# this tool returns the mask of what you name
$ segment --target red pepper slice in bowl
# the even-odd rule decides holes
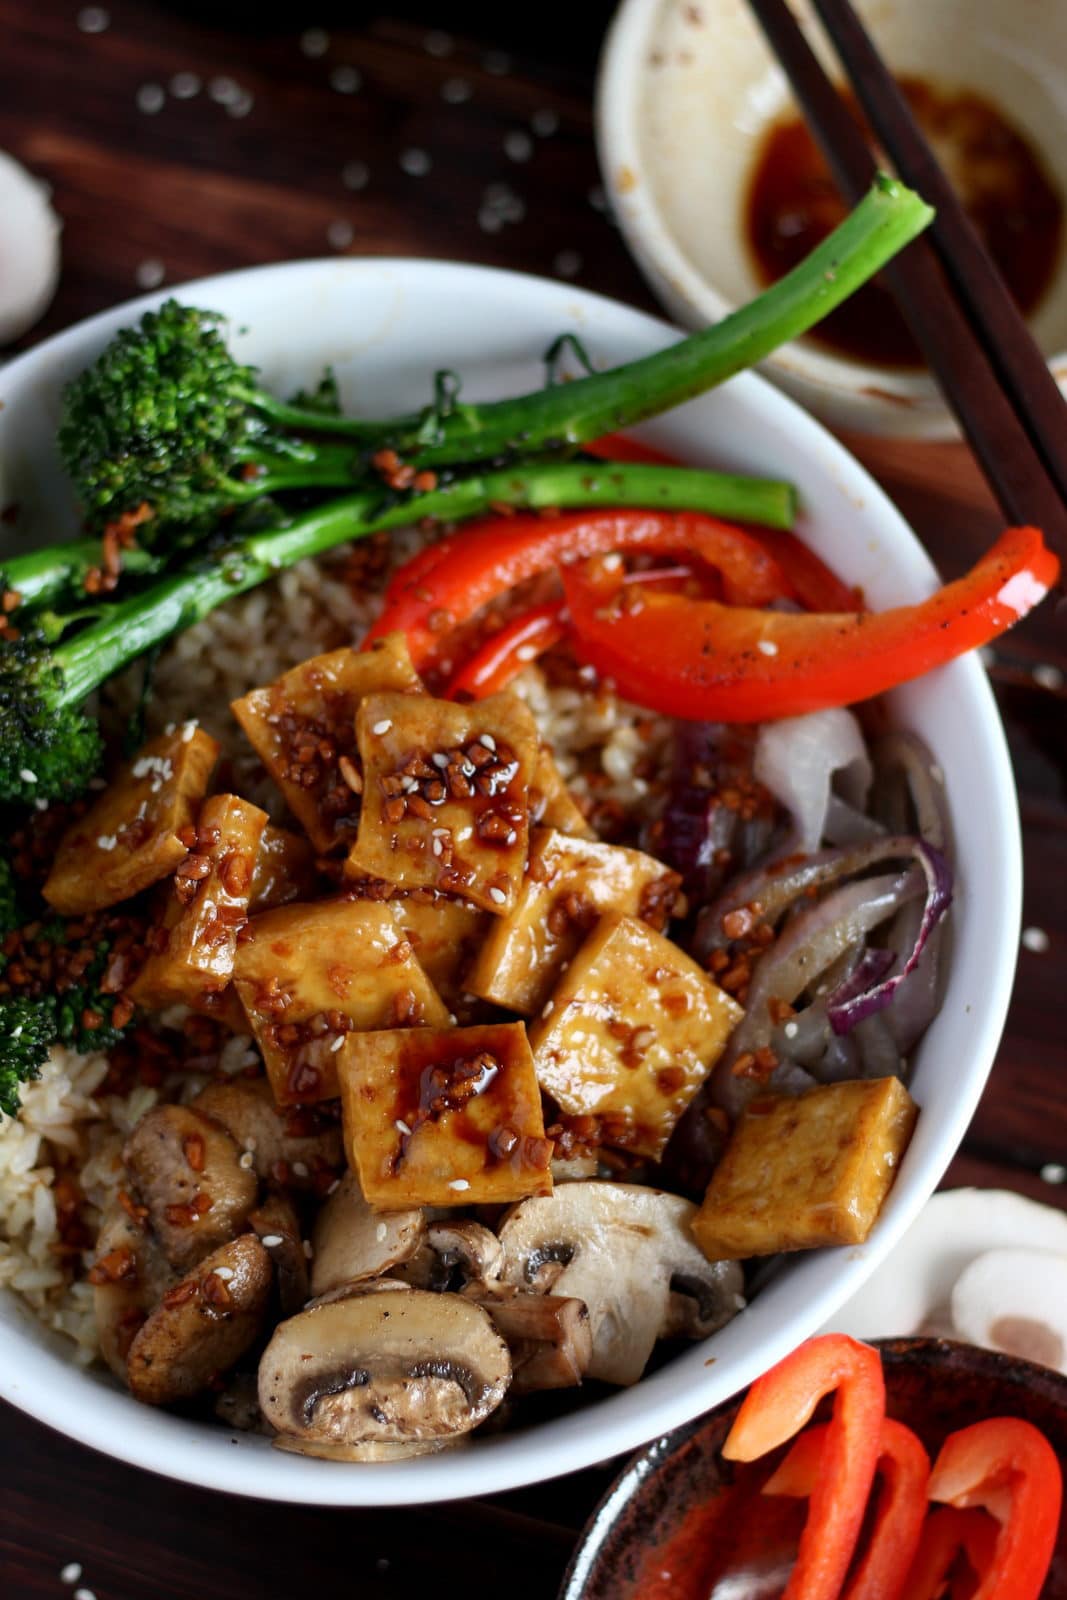
[[[919,1546],[907,1582],[906,1600],[937,1600],[946,1594],[945,1586],[961,1555],[965,1556],[971,1571],[978,1580],[991,1569],[995,1557],[998,1529],[997,1521],[980,1509],[961,1510],[947,1506],[928,1514],[923,1525]],[[948,1600],[956,1600],[957,1588],[948,1591]],[[973,1598],[975,1590],[973,1584],[966,1592]]]
[[[578,652],[625,697],[665,714],[694,720],[754,722],[858,702],[918,676],[999,635],[1029,611],[1055,582],[1060,565],[1035,528],[1008,529],[965,576],[943,587],[927,600],[877,613],[791,613],[760,610],[652,592],[627,596],[619,575],[600,562],[563,568],[562,576]]]
[[[721,1451],[725,1458],[747,1462],[759,1458],[793,1437],[809,1420],[822,1397],[835,1394],[832,1419],[828,1425],[795,1565],[782,1600],[837,1600],[858,1539],[881,1448],[881,1428],[885,1413],[885,1388],[879,1352],[844,1335],[830,1334],[803,1344],[750,1387]]]

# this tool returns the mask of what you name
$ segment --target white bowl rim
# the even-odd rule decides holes
[[[724,1381],[712,1357],[688,1383],[670,1382],[672,1369],[694,1357],[691,1351],[631,1389],[528,1431],[480,1439],[473,1447],[399,1463],[364,1464],[351,1468],[274,1451],[262,1440],[141,1406],[117,1387],[56,1356],[56,1341],[0,1321],[0,1396],[60,1433],[133,1465],[200,1487],[287,1502],[339,1507],[427,1503],[507,1490],[569,1473],[634,1449],[735,1394],[831,1318],[903,1234],[931,1193],[962,1137],[983,1089],[1008,1012],[1021,916],[1021,840],[1011,763],[992,692],[979,660],[973,655],[939,669],[982,752],[988,803],[1002,850],[982,891],[993,898],[998,951],[981,998],[972,1058],[950,1117],[939,1127],[923,1173],[906,1157],[883,1214],[865,1247],[810,1253],[776,1284],[802,1270],[813,1287],[802,1315],[743,1345]],[[551,294],[554,313],[605,317],[604,338],[630,331],[651,349],[678,338],[670,324],[600,295],[527,274],[424,258],[350,257],[279,263],[217,275],[142,296],[76,324],[17,358],[0,371],[0,389],[31,372],[36,362],[99,341],[174,294],[206,304],[249,281],[276,287],[279,307],[303,278],[344,273],[353,279],[381,274],[447,287],[450,280],[473,298],[478,283],[506,287],[516,303]],[[721,388],[790,430],[872,526],[876,523],[908,570],[906,584],[916,599],[937,584],[936,570],[899,513],[853,456],[792,400],[753,373],[741,373]],[[774,1282],[725,1331],[739,1332],[764,1301],[768,1315],[777,1295]],[[36,1328],[32,1314],[24,1313],[23,1326]]]
[[[682,249],[655,198],[638,133],[641,77],[651,22],[666,0],[621,0],[604,40],[598,67],[595,102],[597,143],[603,180],[624,237],[642,271],[669,311],[693,328],[714,322],[737,308],[694,265]],[[958,430],[936,380],[926,371],[900,370],[838,356],[813,344],[793,341],[768,357],[760,368],[768,376],[794,386],[795,397],[817,409],[836,424],[892,433],[952,437]],[[1046,359],[1058,378],[1067,353],[1054,353]],[[633,187],[621,191],[617,174],[625,169],[637,179]]]

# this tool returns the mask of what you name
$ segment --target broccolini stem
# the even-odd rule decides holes
[[[524,509],[595,506],[625,506],[702,511],[781,528],[792,526],[796,498],[789,485],[682,468],[627,463],[549,462],[504,469],[459,480],[426,493],[397,499],[372,489],[333,501],[301,515],[287,528],[247,536],[200,569],[165,577],[147,591],[110,605],[104,618],[55,648],[55,655],[64,677],[64,702],[78,705],[101,683],[171,634],[193,625],[228,600],[264,582],[301,559],[316,556],[338,544],[426,518],[455,522],[503,505]]]
[[[447,415],[434,417],[431,411],[377,423],[335,416],[320,416],[314,426],[321,432],[343,433],[367,447],[390,446],[415,466],[437,466],[569,450],[604,433],[624,428],[687,400],[763,360],[780,346],[804,334],[877,272],[928,225],[935,213],[919,196],[894,179],[880,173],[869,193],[828,237],[782,279],[718,323],[647,357],[523,397],[485,404],[453,404]],[[307,426],[287,407],[271,410],[278,422]]]

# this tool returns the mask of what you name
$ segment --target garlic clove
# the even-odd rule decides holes
[[[0,348],[16,339],[42,317],[53,297],[59,280],[61,223],[49,201],[47,188],[11,156],[0,150]]]

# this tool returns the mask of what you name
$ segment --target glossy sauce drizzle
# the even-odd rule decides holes
[[[901,76],[897,82],[1022,312],[1028,315],[1038,304],[1053,277],[1061,245],[1063,198],[1028,139],[992,103],[970,91],[947,91],[917,78]],[[847,211],[811,134],[798,117],[772,124],[759,150],[745,201],[744,232],[762,282],[771,283],[781,277],[832,231]],[[885,367],[918,368],[924,364],[920,351],[887,290],[877,283],[864,287],[830,315],[810,338],[840,354]],[[848,101],[858,123],[863,121],[853,101]]]

